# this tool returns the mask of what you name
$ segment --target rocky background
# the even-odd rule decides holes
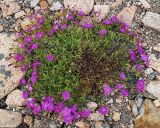
[[[77,122],[68,128],[160,128],[160,0],[63,0],[15,0],[0,0],[0,128],[6,127],[19,128],[64,128],[66,127],[62,121],[59,117],[55,118],[55,117],[51,115],[47,118],[42,116],[32,116],[30,111],[24,107],[23,108],[25,102],[22,98],[22,92],[21,87],[18,87],[19,79],[24,75],[18,70],[20,69],[14,67],[12,58],[11,57],[14,52],[13,48],[14,49],[16,45],[15,38],[15,33],[20,31],[24,29],[31,24],[28,17],[31,13],[39,9],[44,9],[51,12],[51,14],[63,7],[68,7],[71,9],[79,10],[80,8],[87,14],[91,16],[98,11],[97,18],[112,17],[110,16],[116,15],[122,21],[128,24],[137,32],[142,35],[143,39],[143,45],[146,49],[150,59],[149,67],[145,70],[146,84],[146,90],[144,94],[133,96],[126,98],[121,97],[114,94],[111,95],[106,102],[110,107],[110,112],[111,114],[105,117],[95,112],[90,115],[87,121],[81,121]],[[93,102],[89,102],[87,105],[90,109],[94,110],[97,108],[97,104]]]

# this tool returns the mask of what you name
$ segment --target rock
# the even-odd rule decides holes
[[[94,113],[91,113],[88,118],[89,121],[97,121],[104,120],[104,115],[102,115],[98,112]]]
[[[30,5],[31,8],[33,8],[37,6],[40,0],[31,0]]]
[[[160,99],[160,81],[151,81],[147,86],[146,88],[147,92],[154,96],[155,97]]]
[[[102,127],[103,123],[99,121],[96,121],[95,124],[95,128],[103,128],[103,125]]]
[[[156,13],[151,12],[147,12],[143,19],[142,20],[143,24],[147,27],[149,27],[160,32],[160,21],[159,23],[160,19],[160,15]]]
[[[133,100],[129,102],[132,112],[135,118],[138,114],[138,108],[135,102],[135,100],[134,102]]]
[[[113,104],[113,98],[112,98],[108,101],[106,102],[109,104]]]
[[[7,97],[6,102],[6,104],[10,107],[14,107],[17,106],[15,107],[22,106],[23,106],[25,102],[25,101],[22,96],[22,91],[21,91],[17,89],[17,90],[12,91]]]
[[[27,115],[24,117],[24,121],[22,122],[26,123],[29,127],[32,127],[33,123],[33,120],[31,116]]]
[[[156,74],[154,73],[152,73],[147,76],[148,80],[154,80],[156,76]]]
[[[118,112],[114,112],[113,115],[113,120],[115,121],[119,121],[120,119],[121,114]]]
[[[117,16],[118,19],[123,22],[131,26],[132,25],[132,21],[134,17],[135,13],[137,9],[137,7],[136,6],[132,6],[129,8],[130,7],[125,7]]]
[[[19,18],[27,14],[23,11],[21,11],[16,13],[15,14],[15,19]]]
[[[55,2],[53,2],[52,6],[50,8],[51,11],[56,11],[62,9],[60,8],[64,8],[63,7],[59,1]]]
[[[4,86],[0,86],[0,99],[1,99],[6,96],[6,95],[12,91],[18,86],[20,78],[22,78],[23,74],[20,70],[19,68],[15,68],[15,66],[13,65],[9,65],[12,64],[14,62],[13,58],[12,58],[8,60],[2,59],[4,60],[1,60],[0,68],[0,72],[2,72],[4,73],[0,73],[0,77],[3,82]],[[16,52],[14,50],[15,46],[17,46],[17,44],[18,43],[14,42],[15,38],[15,35],[13,34],[11,34],[11,36],[6,35],[8,34],[0,33],[0,48],[2,52],[4,55],[5,56],[9,56],[11,52],[12,53]]]
[[[110,9],[110,6],[108,5],[94,5],[94,12],[95,12],[98,19],[104,19],[108,13]]]
[[[15,127],[14,128],[21,124],[22,120],[22,114],[18,112],[14,112],[6,110],[4,110],[0,109],[0,126],[1,128],[4,127],[13,127],[11,128]]]
[[[145,113],[139,116],[135,119],[135,128],[143,128],[145,125],[145,128],[159,128],[160,126],[160,109],[155,107],[155,106],[152,102],[151,100],[147,99],[145,99],[144,104],[143,102],[142,108],[144,112]]]
[[[159,80],[160,82],[160,76],[156,76],[157,80]]]
[[[50,4],[48,5],[53,5],[51,4],[55,1],[53,0],[48,0],[46,1]]]
[[[106,123],[104,123],[102,124],[103,128],[110,128],[110,125]]]
[[[78,122],[74,124],[79,128],[89,128],[89,124],[85,122],[81,121]]]
[[[131,119],[126,112],[122,112],[120,116],[121,121],[124,125],[125,124],[129,123]]]
[[[0,53],[0,59],[1,61],[4,57],[4,54]]]
[[[32,25],[31,20],[30,22],[29,18],[25,18],[21,23],[21,26],[23,30],[25,30],[30,26]]]
[[[147,67],[150,67],[154,69],[155,70],[160,73],[160,62],[159,62],[156,60],[150,59],[149,66]]]
[[[7,105],[3,99],[1,99],[0,102],[0,109],[3,109],[7,107]]]
[[[147,9],[151,8],[150,4],[145,0],[140,0],[141,4],[142,2],[143,7]]]
[[[2,27],[4,26],[0,25],[0,32],[2,32],[4,28]]]
[[[135,101],[136,105],[139,109],[140,108],[143,102],[143,101],[142,97],[138,96],[135,98]]]
[[[65,8],[68,8],[72,10],[80,11],[80,10],[84,12],[86,14],[90,13],[93,8],[94,0],[86,0],[88,1],[84,0],[64,0],[64,4]]]
[[[92,110],[95,110],[97,107],[97,103],[93,102],[89,102],[88,104],[87,102],[87,107]]]
[[[160,52],[160,43],[157,44],[157,45],[153,47],[153,50],[158,51],[156,52]]]
[[[157,108],[158,107],[160,106],[160,99],[156,99],[158,100],[154,100],[153,102]]]
[[[4,19],[6,16],[7,18],[8,6],[4,4],[0,4],[0,8],[1,8]]]
[[[115,8],[121,5],[123,1],[126,1],[124,0],[116,0],[116,2],[112,3],[112,8]]]
[[[49,123],[49,128],[57,128],[57,126],[55,122],[53,121]]]
[[[41,0],[39,4],[40,4],[40,8],[43,9],[47,9],[49,7],[48,3],[44,0]]]

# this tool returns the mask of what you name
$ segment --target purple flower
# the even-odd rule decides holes
[[[141,54],[141,60],[143,60],[145,65],[147,66],[149,62],[149,60],[148,55],[144,54]]]
[[[27,83],[25,78],[21,78],[20,80],[20,84],[23,85],[25,85]]]
[[[111,25],[113,23],[109,20],[104,20],[103,23],[105,25]]]
[[[99,35],[104,36],[106,35],[107,31],[105,30],[99,30]]]
[[[140,93],[144,91],[145,83],[143,79],[142,80],[138,80],[136,84],[136,90]]]
[[[65,106],[64,102],[59,102],[57,106],[55,106],[55,110],[54,111],[58,113],[60,113],[64,107]]]
[[[32,84],[35,84],[37,80],[37,76],[33,75],[32,77],[31,75],[31,80]]]
[[[141,64],[136,64],[136,68],[140,73],[142,71],[143,67]]]
[[[38,44],[32,44],[30,49],[32,50],[37,49],[38,49]]]
[[[40,66],[41,64],[42,63],[38,60],[35,60],[31,65],[32,68],[36,68]]]
[[[65,101],[69,99],[70,97],[70,92],[68,91],[64,91],[62,94],[62,96],[64,100]]]
[[[81,10],[80,10],[78,14],[80,16],[85,16],[84,12]]]
[[[74,19],[73,15],[69,14],[68,13],[67,20],[69,21]]]
[[[105,115],[109,113],[109,109],[108,106],[103,106],[99,109],[99,113],[103,115]]]
[[[123,96],[128,96],[129,93],[127,89],[122,89],[121,94]]]
[[[63,119],[66,124],[67,125],[71,124],[74,118],[73,115],[69,115],[67,116],[63,116]]]
[[[120,31],[121,33],[125,33],[126,32],[126,28],[122,27],[121,26]]]
[[[91,110],[89,109],[85,109],[80,112],[80,116],[83,118],[87,118],[91,113]]]
[[[49,62],[53,61],[55,59],[53,55],[51,54],[47,54],[47,56],[46,57]]]
[[[23,41],[20,45],[21,50],[22,49],[25,49],[26,45]]]
[[[42,101],[41,105],[42,103],[42,110],[46,111],[51,112],[54,110],[54,106],[53,103],[54,99],[50,97],[45,97]]]
[[[33,88],[30,83],[28,86],[28,90],[32,95],[33,91]]]
[[[70,107],[72,113],[75,113],[77,111],[77,107],[78,106],[74,105]]]
[[[82,26],[84,28],[93,28],[93,24],[88,23],[84,23]]]
[[[30,43],[32,42],[32,36],[29,35],[25,37],[25,42]]]
[[[137,46],[137,50],[139,53],[140,54],[144,54],[144,50],[140,43],[137,43],[136,46]]]
[[[20,69],[22,72],[27,72],[25,71],[29,68],[28,67],[27,65],[23,65]]]
[[[63,24],[62,26],[61,24],[61,29],[64,30],[67,28],[67,24]]]
[[[137,60],[136,54],[134,50],[132,49],[129,50],[130,58],[133,62],[136,62]]]
[[[24,56],[21,54],[17,53],[14,57],[14,59],[18,62],[20,62],[24,60]]]
[[[36,98],[30,98],[29,100],[28,98],[27,105],[29,108],[34,108],[34,104],[36,100],[34,99]]]
[[[37,32],[35,37],[36,39],[40,39],[44,36],[44,32]]]
[[[63,116],[67,116],[71,115],[71,109],[67,107],[64,107],[61,112],[61,113]]]
[[[109,96],[110,95],[112,91],[111,87],[107,84],[104,84],[103,89],[105,95]]]
[[[28,98],[28,94],[25,90],[23,93],[22,91],[22,95],[24,99],[27,99]]]
[[[41,17],[37,19],[37,24],[40,25],[44,22],[44,17],[42,15]]]
[[[125,80],[126,78],[126,77],[125,73],[121,72],[119,75],[120,80]]]
[[[41,110],[41,106],[39,105],[34,105],[33,112],[35,114],[40,114]]]
[[[121,90],[123,87],[123,85],[119,83],[118,83],[115,88],[118,90]]]
[[[111,21],[115,23],[119,23],[119,21],[117,17],[115,16],[114,16],[110,18],[110,22]]]

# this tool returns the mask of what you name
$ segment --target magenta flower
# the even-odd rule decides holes
[[[42,63],[38,60],[35,60],[31,65],[32,68],[36,68],[40,66],[41,64]]]
[[[87,23],[86,23],[81,26],[84,28],[93,28],[93,24]]]
[[[57,106],[56,105],[54,111],[58,113],[60,113],[64,107],[65,106],[64,102],[59,102]]]
[[[71,109],[67,107],[64,107],[61,112],[61,113],[63,116],[67,116],[71,115]]]
[[[42,103],[42,110],[46,111],[51,112],[54,110],[54,104],[53,106],[54,99],[50,97],[45,97],[42,101],[41,105]]]
[[[74,105],[70,107],[72,113],[76,113],[77,109],[77,107],[78,106]]]
[[[115,89],[120,90],[123,88],[123,85],[119,83],[115,86]]]
[[[107,32],[106,30],[99,30],[99,35],[101,36],[105,36]]]
[[[29,108],[34,108],[34,104],[36,100],[34,99],[36,98],[30,98],[29,100],[28,98],[27,105]]]
[[[40,25],[44,22],[44,17],[42,15],[41,17],[37,19],[37,24]]]
[[[33,91],[33,88],[30,83],[28,86],[28,90],[32,95]]]
[[[35,106],[34,104],[33,113],[37,115],[38,114],[40,114],[41,110],[41,106],[36,104]]]
[[[26,72],[28,68],[28,66],[27,65],[23,65],[20,69],[22,72]]]
[[[69,14],[68,13],[67,20],[69,21],[74,19],[73,15]]]
[[[74,118],[73,115],[69,115],[67,116],[63,116],[63,119],[66,124],[67,125],[71,124]]]
[[[117,17],[115,16],[114,16],[110,18],[110,22],[111,21],[115,23],[119,23],[119,21]]]
[[[103,115],[105,115],[109,113],[109,109],[108,106],[103,106],[99,109],[99,113]]]
[[[20,45],[21,50],[22,49],[25,49],[26,47],[26,45],[23,41]]]
[[[84,12],[81,10],[80,10],[78,14],[80,16],[85,16]]]
[[[145,83],[143,79],[142,80],[138,80],[136,84],[136,90],[140,93],[144,91]]]
[[[126,95],[127,97],[129,93],[127,89],[122,89],[121,94],[121,95],[126,97]]]
[[[143,60],[145,65],[147,66],[149,62],[149,60],[148,55],[144,54],[141,54],[141,60]]]
[[[23,85],[25,85],[27,82],[25,78],[21,78],[20,80],[20,84]]]
[[[113,23],[109,20],[104,20],[103,23],[105,25],[109,25]]]
[[[129,50],[130,58],[133,62],[136,62],[137,60],[136,54],[134,50],[132,49]]]
[[[24,99],[27,99],[28,98],[28,94],[25,90],[23,93],[22,91],[22,95]]]
[[[64,91],[62,94],[62,96],[64,100],[65,101],[69,99],[70,99],[70,92],[68,91]]]
[[[29,36],[26,36],[24,40],[26,41],[24,42],[31,43],[32,41],[32,36],[28,35]]]
[[[122,27],[121,26],[120,31],[121,33],[125,33],[127,31],[126,28]]]
[[[144,54],[144,50],[140,43],[137,43],[136,46],[137,46],[137,50],[139,53],[140,54]]]
[[[91,110],[89,109],[85,109],[80,112],[80,116],[83,118],[87,118],[91,113]]]
[[[110,95],[112,91],[111,87],[107,84],[104,84],[103,89],[105,95],[108,96]]]
[[[61,24],[61,29],[64,30],[67,28],[67,24],[63,24],[62,26]]]
[[[53,61],[54,59],[55,61],[55,57],[51,54],[48,54],[46,57],[49,62]]]
[[[32,44],[30,49],[32,50],[37,49],[38,49],[38,44]]]
[[[136,68],[140,73],[142,71],[143,67],[144,66],[140,64],[136,64]]]
[[[14,57],[14,59],[18,62],[20,62],[24,60],[24,56],[21,54],[17,53]]]
[[[44,32],[37,32],[35,37],[36,39],[40,39],[44,36]]]
[[[120,80],[125,80],[126,78],[126,77],[125,73],[121,72],[119,75]]]

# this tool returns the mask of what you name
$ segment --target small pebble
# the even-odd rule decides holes
[[[4,54],[0,53],[0,59],[1,61],[4,57]]]

